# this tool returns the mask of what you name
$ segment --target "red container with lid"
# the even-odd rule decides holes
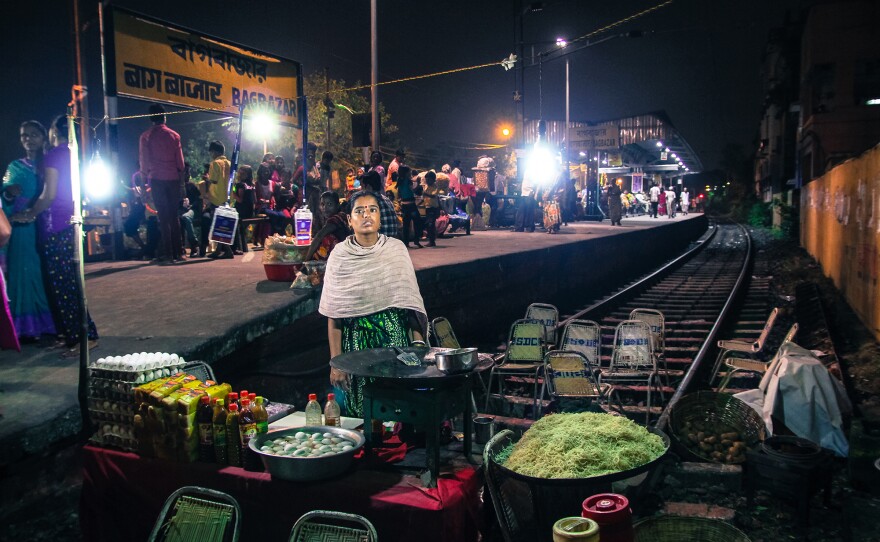
[[[592,496],[583,501],[582,508],[582,517],[591,519],[598,523],[600,530],[600,542],[634,542],[634,532],[632,524],[632,512],[627,498],[618,494],[607,493]]]

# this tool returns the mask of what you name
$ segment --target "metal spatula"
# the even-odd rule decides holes
[[[406,365],[414,367],[417,366],[421,366],[421,360],[419,356],[414,353],[406,352],[398,347],[394,346],[393,348],[398,354],[396,358]]]

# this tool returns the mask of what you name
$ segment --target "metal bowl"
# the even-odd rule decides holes
[[[261,434],[250,440],[249,446],[252,451],[260,456],[267,471],[275,478],[291,481],[305,481],[331,478],[340,474],[347,470],[351,464],[354,456],[365,444],[365,438],[360,432],[329,426],[305,426],[307,427],[292,428]],[[311,432],[331,433],[355,442],[354,449],[332,455],[319,457],[299,457],[271,455],[259,450],[265,441],[295,434],[300,431]]]
[[[456,349],[437,351],[434,358],[438,370],[448,374],[471,371],[479,362],[477,348],[461,348]]]

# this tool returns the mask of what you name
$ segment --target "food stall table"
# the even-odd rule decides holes
[[[423,363],[417,366],[409,366],[397,359],[398,353],[393,348],[374,348],[340,354],[331,360],[331,366],[349,374],[368,379],[363,391],[364,428],[368,446],[372,445],[369,428],[372,419],[391,420],[412,424],[425,431],[426,443],[426,460],[428,471],[427,487],[435,487],[439,470],[439,433],[442,422],[459,414],[463,415],[464,454],[469,460],[471,455],[472,416],[470,394],[472,370],[455,374],[447,374],[441,371],[432,363]],[[429,349],[417,347],[406,347],[403,351],[414,353],[424,360]]]
[[[290,482],[274,479],[266,472],[250,472],[238,467],[223,467],[202,463],[186,464],[143,458],[135,454],[85,445],[83,449],[83,487],[80,506],[80,517],[83,539],[92,542],[127,540],[146,540],[168,496],[181,486],[197,485],[225,492],[236,498],[242,509],[242,541],[286,540],[296,519],[306,512],[319,509],[361,514],[372,522],[383,541],[476,541],[479,536],[482,476],[476,467],[460,462],[440,474],[437,488],[425,489],[417,476],[400,472],[386,466],[373,467],[364,459],[356,460],[353,470],[332,479],[310,482]]]

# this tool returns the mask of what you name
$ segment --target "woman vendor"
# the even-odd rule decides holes
[[[378,234],[381,219],[379,202],[373,194],[361,191],[351,195],[349,223],[354,233],[334,248],[328,259],[319,312],[328,317],[328,338],[331,358],[350,351],[393,346],[403,347],[424,342],[427,328],[427,316],[407,249],[401,241]],[[363,380],[331,367],[330,381],[336,392],[344,391],[342,404],[348,416],[363,417]]]
[[[320,211],[323,217],[324,225],[314,236],[304,259],[308,261],[314,259],[321,261],[326,260],[333,249],[337,244],[343,242],[351,233],[348,223],[348,216],[340,210],[340,203],[336,192],[326,191],[321,195],[320,206]]]

